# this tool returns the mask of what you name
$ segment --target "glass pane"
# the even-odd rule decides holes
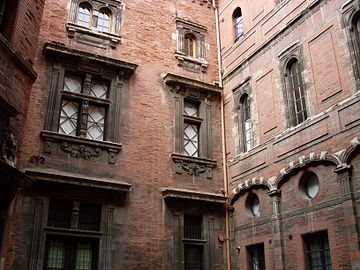
[[[64,269],[65,255],[65,251],[64,242],[60,240],[51,240],[48,245],[47,258],[47,269],[56,270],[60,270]]]
[[[82,78],[77,76],[67,74],[64,78],[64,83],[63,90],[75,93],[81,93],[82,83]]]
[[[87,129],[86,136],[88,138],[96,140],[103,140],[104,138],[104,133],[105,113],[105,108],[93,106],[89,106],[88,115]]]
[[[92,269],[92,256],[93,258],[92,249],[92,245],[89,243],[81,243],[81,242],[77,244],[76,256],[75,269],[78,270],[88,270]]]
[[[310,174],[306,183],[306,191],[307,195],[311,198],[314,198],[317,194],[319,190],[319,183],[317,178],[315,174]]]
[[[97,29],[102,32],[109,32],[110,21],[110,17],[109,13],[104,11],[100,11],[98,17],[97,25]]]
[[[196,125],[186,124],[185,122],[184,137],[184,149],[186,154],[190,156],[194,156],[197,157],[198,155],[198,126]]]
[[[77,24],[81,26],[88,27],[90,27],[91,10],[90,7],[89,7],[85,5],[80,5],[79,7],[77,20]]]
[[[184,105],[184,113],[185,115],[197,117],[198,115],[198,105],[196,104],[185,102]]]
[[[252,198],[251,206],[251,210],[254,216],[258,216],[259,215],[260,205],[259,198],[256,196],[254,196],[253,200]]]
[[[59,124],[59,128],[58,132],[62,134],[76,136],[78,118],[79,104],[70,101],[64,100],[63,99],[62,104],[60,118]]]
[[[93,80],[91,85],[90,96],[106,99],[107,98],[108,90],[108,83],[103,81],[99,81]]]
[[[196,52],[196,41],[195,37],[190,34],[186,34],[184,40],[184,53],[189,56],[194,57],[196,57],[195,50]]]

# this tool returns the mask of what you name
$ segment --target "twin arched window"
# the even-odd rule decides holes
[[[88,28],[95,27],[98,31],[103,32],[110,32],[111,30],[111,18],[112,14],[110,10],[107,8],[102,8],[99,10],[94,10],[90,4],[86,2],[82,2],[79,6],[77,16],[77,24]]]
[[[197,56],[196,51],[196,38],[193,34],[187,33],[184,37],[184,52],[187,56],[194,57],[194,58]]]
[[[292,126],[296,126],[307,119],[307,111],[306,106],[305,91],[303,82],[301,74],[300,64],[296,58],[292,58],[288,63],[286,67],[285,77],[286,83],[288,104],[290,116],[290,122]]]
[[[234,34],[235,42],[239,40],[244,34],[243,25],[243,21],[242,12],[240,8],[236,8],[234,12],[233,13],[233,20]]]

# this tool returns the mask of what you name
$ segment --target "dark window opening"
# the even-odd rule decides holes
[[[0,2],[0,32],[8,39],[10,39],[13,33],[15,25],[17,12],[19,1],[20,0],[5,0]]]
[[[264,244],[259,244],[255,245],[247,247],[249,262],[249,264],[250,270],[265,270],[265,263],[264,248]]]
[[[202,233],[202,216],[185,215],[184,218],[184,238],[193,239],[201,239],[203,238]]]
[[[185,54],[192,57],[196,57],[196,39],[194,35],[190,34],[185,34],[184,41],[184,50]]]
[[[203,246],[199,245],[186,245],[184,246],[185,266],[185,270],[201,270],[203,269],[202,264],[203,259],[202,258],[203,250]]]
[[[311,270],[330,270],[332,269],[329,245],[328,241],[328,237],[326,231],[317,233],[306,235],[304,237],[306,249],[305,253],[307,257],[309,268]]]
[[[47,240],[46,247],[46,252],[44,264],[44,269],[49,270],[93,270],[97,269],[98,246],[99,244],[97,239],[80,238],[80,237],[49,236]]]

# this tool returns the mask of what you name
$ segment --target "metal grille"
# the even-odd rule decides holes
[[[92,243],[80,242],[77,244],[76,253],[75,270],[88,270],[92,269],[93,254],[93,248],[91,244]]]
[[[79,229],[84,230],[100,231],[101,211],[101,206],[97,205],[93,205],[81,204],[80,206],[79,223],[78,225]]]
[[[249,261],[250,269],[253,270],[265,270],[264,248],[263,244],[259,244],[261,245],[257,245],[248,247],[249,256],[250,260]]]
[[[184,218],[184,238],[193,239],[202,239],[202,216],[185,215]]]
[[[299,63],[295,60],[291,65],[289,71],[290,69],[290,79],[292,99],[292,105],[294,109],[295,117],[295,125],[296,125],[306,120],[307,116],[305,98],[302,82],[301,78],[301,74],[299,68]]]
[[[327,234],[326,232],[322,232],[320,233],[312,234],[305,237],[306,243],[307,241],[308,251],[305,252],[308,256],[311,270],[331,270],[332,268],[330,253]]]
[[[72,202],[62,201],[51,201],[49,206],[48,225],[50,227],[70,228],[71,224],[72,212]]]
[[[203,269],[202,264],[202,258],[203,248],[202,246],[192,245],[186,245],[184,246],[185,264],[185,270],[201,270]]]

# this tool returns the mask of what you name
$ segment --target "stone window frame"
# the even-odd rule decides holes
[[[179,66],[181,66],[185,69],[190,71],[199,73],[206,72],[208,66],[208,62],[206,60],[206,48],[205,37],[207,29],[206,27],[189,21],[178,18],[175,19],[177,34],[177,48],[174,55],[177,61]],[[196,52],[194,52],[194,57],[187,55],[185,49],[184,43],[186,35],[192,35],[195,39],[195,46]]]
[[[101,215],[100,230],[96,231],[81,230],[74,228],[66,229],[48,226],[48,217],[50,201],[54,199],[49,197],[36,197],[34,203],[35,207],[33,227],[33,232],[31,245],[32,249],[30,256],[29,270],[44,269],[46,256],[46,246],[47,240],[51,237],[64,237],[93,239],[99,243],[98,245],[97,264],[96,270],[110,270],[111,268],[110,261],[107,260],[111,258],[111,238],[114,208],[113,206],[102,204],[98,204],[101,208]],[[77,199],[61,198],[60,199],[65,201],[79,202]],[[74,216],[71,218],[75,219],[78,217]]]
[[[185,270],[185,245],[197,245],[202,246],[202,269],[207,270],[215,268],[215,251],[216,247],[215,230],[215,217],[213,209],[216,209],[210,202],[200,201],[195,202],[191,200],[176,198],[169,198],[165,200],[170,211],[171,227],[173,238],[172,248],[173,252],[172,257],[172,269],[177,270]],[[203,235],[202,239],[190,239],[184,238],[184,215],[202,216],[202,231]]]
[[[278,55],[279,63],[280,67],[281,81],[283,92],[283,99],[285,103],[286,122],[288,128],[293,127],[305,122],[309,117],[309,111],[308,93],[303,74],[304,70],[303,63],[303,56],[301,47],[299,42],[295,42],[284,50]],[[303,93],[305,105],[306,115],[305,119],[301,122],[297,122],[295,111],[294,102],[293,98],[290,92],[292,89],[290,86],[289,75],[289,68],[295,60],[298,64],[300,76],[301,84],[303,88]]]
[[[175,153],[171,154],[175,172],[181,174],[188,174],[194,176],[198,176],[202,175],[209,179],[212,178],[212,171],[216,164],[216,161],[212,159],[212,131],[211,110],[215,97],[221,95],[221,88],[217,86],[212,85],[184,77],[172,74],[168,74],[162,79],[173,94],[175,108]],[[184,154],[184,124],[186,120],[183,115],[184,105],[184,101],[190,101],[198,103],[199,109],[199,116],[202,120],[199,127],[199,157],[191,157]]]
[[[342,16],[342,25],[345,30],[347,41],[348,46],[350,54],[350,59],[352,67],[353,73],[356,83],[356,89],[360,89],[360,33],[356,29],[356,21],[360,19],[360,10],[359,3],[353,0],[348,2],[342,6],[341,10]]]
[[[117,45],[121,42],[121,35],[120,35],[122,19],[122,12],[124,8],[124,3],[120,1],[112,0],[71,0],[70,8],[69,12],[68,21],[66,24],[66,28],[68,33],[68,38],[74,39],[78,42],[93,46],[99,47],[105,49],[111,48],[115,49]],[[81,3],[88,3],[92,8],[93,12],[98,12],[102,9],[105,8],[111,12],[110,32],[104,32],[98,31],[96,27],[86,27],[78,25],[77,22],[78,10]]]
[[[235,104],[234,108],[235,122],[237,125],[237,132],[238,136],[237,140],[238,146],[237,154],[248,152],[255,147],[255,138],[254,119],[254,115],[255,114],[251,113],[252,131],[252,146],[250,149],[246,149],[245,138],[245,131],[244,120],[242,103],[241,102],[244,96],[247,94],[251,112],[253,111],[252,109],[254,108],[253,103],[251,83],[251,78],[252,77],[248,76],[239,84],[233,89],[234,104]]]
[[[116,156],[121,149],[120,137],[121,105],[122,94],[127,91],[130,77],[135,70],[137,65],[84,52],[70,49],[58,44],[47,43],[44,47],[44,53],[48,56],[52,66],[50,73],[49,96],[45,124],[41,135],[44,140],[44,152],[49,154],[59,148],[64,152],[74,158],[81,158],[87,160],[107,160],[108,163],[113,164],[116,162]],[[73,136],[58,133],[59,117],[60,114],[63,80],[66,71],[75,74],[83,74],[90,73],[98,78],[102,78],[110,82],[109,91],[109,106],[107,112],[107,120],[105,124],[108,128],[103,141],[95,140],[83,137]],[[115,128],[109,128],[110,126]]]

